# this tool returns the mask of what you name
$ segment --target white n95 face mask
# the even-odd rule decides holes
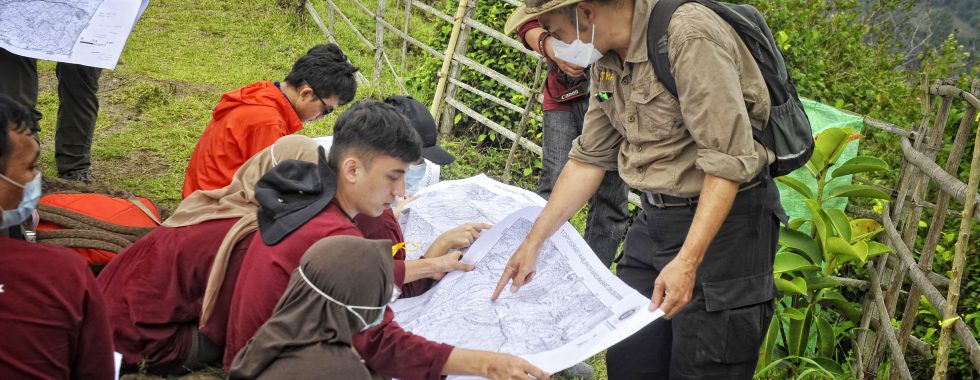
[[[357,318],[364,326],[360,331],[364,331],[371,328],[379,325],[383,322],[384,316],[384,309],[391,303],[398,299],[401,295],[401,291],[397,286],[393,286],[392,295],[390,301],[384,305],[380,306],[353,306],[345,304],[331,297],[321,290],[308,279],[300,266],[298,272],[305,283],[321,296],[341,307],[345,308]],[[354,309],[361,310],[380,310],[378,315],[372,322],[368,322]]]
[[[593,23],[592,28],[592,37],[590,43],[584,43],[578,36],[579,24],[577,6],[575,10],[576,26],[576,38],[570,45],[555,38],[553,40],[553,47],[556,57],[567,62],[583,68],[587,67],[599,60],[604,55],[594,48],[595,27]]]

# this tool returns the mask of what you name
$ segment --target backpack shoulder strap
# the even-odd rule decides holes
[[[667,49],[667,30],[673,14],[680,5],[697,0],[659,0],[654,6],[651,15],[647,31],[647,40],[648,58],[653,66],[657,78],[674,97],[677,98],[677,88],[675,80],[671,72],[669,59]]]

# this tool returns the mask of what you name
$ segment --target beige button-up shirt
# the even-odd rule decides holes
[[[590,106],[585,116],[582,135],[574,141],[569,158],[611,170],[617,170],[630,187],[645,191],[683,197],[699,195],[706,173],[743,184],[750,181],[768,164],[769,158],[764,147],[753,140],[751,128],[764,128],[769,116],[770,102],[767,88],[758,66],[734,29],[711,10],[699,4],[685,4],[677,9],[668,27],[668,56],[678,89],[679,101],[671,95],[657,78],[647,54],[647,30],[651,12],[656,0],[636,0],[628,55],[624,61],[613,51],[608,52],[591,69]],[[601,93],[611,94],[608,100],[600,101],[597,96]]]

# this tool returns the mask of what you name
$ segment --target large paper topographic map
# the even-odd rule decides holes
[[[147,0],[0,0],[0,47],[21,56],[109,69],[114,68],[131,31],[136,21],[148,4]]]
[[[64,0],[60,1],[46,0],[0,0],[0,33],[0,40],[14,47],[51,54],[70,55],[75,44],[101,5],[104,0]]]
[[[545,245],[538,259],[534,279],[515,293],[505,290],[496,302],[491,302],[490,297],[510,257],[527,235],[542,208],[533,206],[518,210],[482,233],[461,260],[475,265],[473,272],[452,272],[424,295],[400,300],[391,305],[396,314],[395,320],[408,331],[434,341],[450,344],[458,347],[507,353],[520,356],[546,371],[555,372],[569,367],[594,355],[634,333],[661,315],[647,311],[648,299],[626,285],[605,268],[574,228],[566,223]]]

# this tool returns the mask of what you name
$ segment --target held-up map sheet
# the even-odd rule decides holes
[[[532,192],[513,186],[503,184],[482,174],[466,179],[440,182],[424,188],[417,193],[418,197],[403,208],[399,220],[407,242],[419,245],[410,244],[407,251],[407,259],[417,259],[425,253],[436,237],[450,229],[466,223],[480,223],[495,224],[514,212],[528,206],[543,206],[547,203],[543,198]]]
[[[391,305],[396,314],[396,320],[407,330],[431,340],[466,348],[508,353],[522,357],[545,371],[553,373],[585,360],[629,336],[661,316],[662,312],[648,312],[649,299],[626,285],[604,267],[576,230],[568,222],[546,243],[539,256],[533,281],[523,287],[515,294],[506,289],[495,303],[490,298],[508,260],[526,236],[543,208],[532,206],[517,211],[483,232],[478,240],[469,248],[462,261],[474,264],[476,269],[470,272],[455,272],[448,275],[422,296],[400,300]]]
[[[0,47],[20,56],[82,65],[114,70],[129,35],[137,19],[148,4],[147,0],[0,0]]]

